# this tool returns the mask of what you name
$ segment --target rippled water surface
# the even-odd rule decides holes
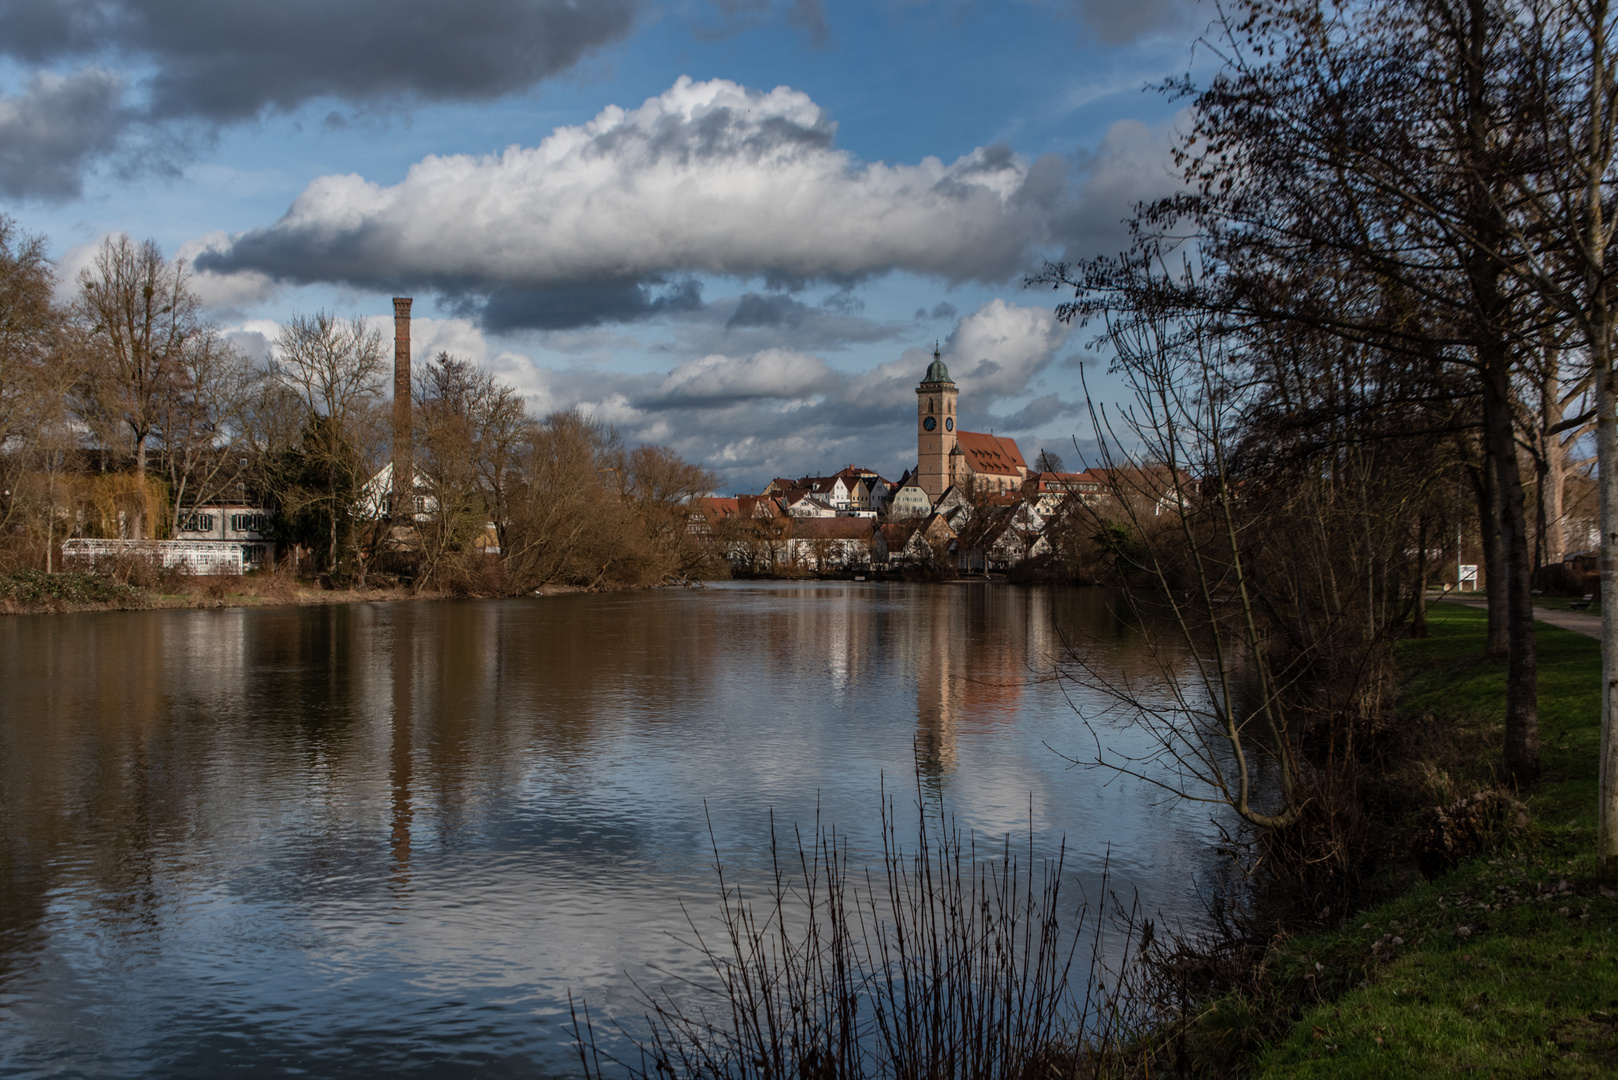
[[[1087,690],[1043,677],[1067,641],[1103,671],[1140,676],[1154,665],[1097,591],[849,583],[757,586],[483,602],[427,602],[301,608],[0,617],[0,1068],[5,1076],[563,1076],[576,1072],[566,1025],[569,990],[609,1013],[632,1006],[625,974],[691,971],[695,958],[671,934],[711,910],[713,845],[744,883],[767,869],[771,809],[779,825],[833,823],[858,852],[873,850],[881,783],[907,808],[920,788],[980,837],[1019,832],[1049,852],[1065,837],[1073,877],[1093,885],[1109,845],[1115,878],[1167,913],[1191,911],[1210,826],[1201,811],[1163,806],[1147,786],[1070,767],[1056,751],[1083,753],[1092,738],[1073,710],[1100,705]]]

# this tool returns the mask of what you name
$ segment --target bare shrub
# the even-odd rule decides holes
[[[495,597],[509,595],[514,589],[499,558],[474,550],[449,553],[436,564],[430,583],[435,588],[451,596],[462,597]]]
[[[727,875],[714,847],[721,912],[715,937],[688,916],[692,945],[704,959],[708,978],[692,985],[698,1004],[664,989],[638,987],[645,1028],[637,1033],[615,1021],[615,1040],[635,1047],[629,1055],[615,1052],[583,1003],[574,1004],[573,1029],[586,1077],[601,1077],[610,1069],[632,1077],[1093,1077],[1127,1074],[1159,1047],[1141,1037],[1153,1021],[1136,947],[1151,936],[1150,924],[1112,900],[1103,879],[1101,903],[1070,902],[1061,894],[1062,856],[1039,863],[1030,846],[1024,863],[1006,841],[991,853],[950,825],[932,833],[922,812],[913,852],[898,843],[891,801],[883,809],[883,864],[875,873],[850,866],[846,842],[818,823],[811,839],[794,829],[792,848],[772,842],[772,879],[761,904],[750,903]]]

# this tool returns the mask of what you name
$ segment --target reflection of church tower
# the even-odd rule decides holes
[[[912,627],[917,683],[917,723],[915,745],[918,770],[930,781],[941,780],[956,769],[963,746],[993,738],[994,730],[1015,723],[1030,679],[1044,663],[1049,642],[1043,627],[1053,618],[1046,594],[977,588],[970,591],[933,590],[925,619],[915,619]]]
[[[918,398],[918,484],[934,503],[953,482],[953,461],[951,455],[956,448],[956,400],[958,392],[935,346],[934,358],[916,391]]]
[[[918,768],[929,780],[937,780],[954,771],[957,760],[956,743],[964,672],[959,653],[965,653],[958,626],[954,625],[955,594],[938,588],[932,594],[929,614],[923,634],[922,652],[917,670],[917,722],[916,751]]]

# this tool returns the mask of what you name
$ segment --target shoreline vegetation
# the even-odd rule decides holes
[[[773,1076],[1008,1075],[1095,1080],[1158,1076],[1232,1078],[1467,1076],[1609,1076],[1618,1065],[1618,893],[1599,882],[1594,843],[1600,644],[1587,636],[1543,624],[1538,629],[1543,768],[1533,784],[1502,790],[1505,658],[1487,656],[1487,612],[1441,603],[1430,610],[1427,636],[1395,645],[1398,690],[1388,709],[1387,768],[1361,836],[1374,849],[1374,879],[1358,883],[1358,900],[1276,918],[1273,892],[1251,871],[1195,933],[1153,922],[1108,891],[1070,917],[1054,890],[1061,868],[1015,857],[1015,844],[965,857],[960,835],[929,836],[925,818],[912,850],[899,849],[890,802],[884,804],[885,858],[880,868],[850,867],[824,831],[780,853],[774,891],[746,902],[728,886],[716,853],[725,908],[722,933],[701,941],[720,1014],[693,1014],[644,987],[644,1030],[593,1018],[587,1002],[575,1001],[572,1028],[587,1076]],[[912,1072],[919,1060],[945,1067]]]
[[[1541,623],[1537,628],[1543,765],[1538,780],[1499,798],[1507,659],[1486,656],[1487,613],[1474,608],[1442,603],[1428,612],[1428,637],[1400,642],[1394,651],[1403,684],[1392,715],[1406,747],[1418,748],[1391,776],[1412,791],[1384,805],[1393,839],[1372,902],[1282,929],[1247,954],[1228,985],[1201,998],[1186,1036],[1195,1075],[1260,1077],[1607,1076],[1618,1066],[1618,893],[1599,881],[1595,842],[1600,664],[1599,641]]]
[[[948,578],[869,570],[862,574],[751,576],[675,579],[649,583],[598,582],[594,586],[552,581],[531,590],[425,587],[376,575],[364,586],[340,583],[329,577],[299,578],[283,570],[254,572],[238,576],[166,574],[141,565],[125,573],[78,571],[45,572],[28,568],[0,574],[0,615],[62,614],[101,611],[293,606],[448,599],[505,599],[593,592],[618,592],[652,588],[700,587],[718,581],[772,581],[786,583],[845,581],[899,582],[1010,582],[1016,584],[1071,584],[1067,581],[1024,577],[970,575]]]
[[[0,576],[0,615],[30,615],[120,611],[317,606],[334,604],[465,599],[507,599],[510,594],[477,594],[414,588],[404,584],[374,583],[363,588],[323,583],[317,580],[298,580],[284,573],[267,573],[236,576],[171,576],[145,583],[122,581],[111,575],[87,572],[45,572],[25,570]],[[550,583],[524,595],[547,596],[591,591],[583,586]]]

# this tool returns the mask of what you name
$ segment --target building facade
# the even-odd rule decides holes
[[[1015,440],[986,433],[961,431],[958,427],[958,390],[935,346],[934,357],[916,391],[918,401],[916,482],[932,504],[936,504],[947,489],[964,485],[970,480],[978,494],[1001,493],[1017,490],[1030,473]]]
[[[916,391],[918,403],[918,462],[915,476],[919,485],[930,501],[935,502],[954,482],[954,452],[957,448],[956,409],[958,390],[935,346],[934,357]]]

